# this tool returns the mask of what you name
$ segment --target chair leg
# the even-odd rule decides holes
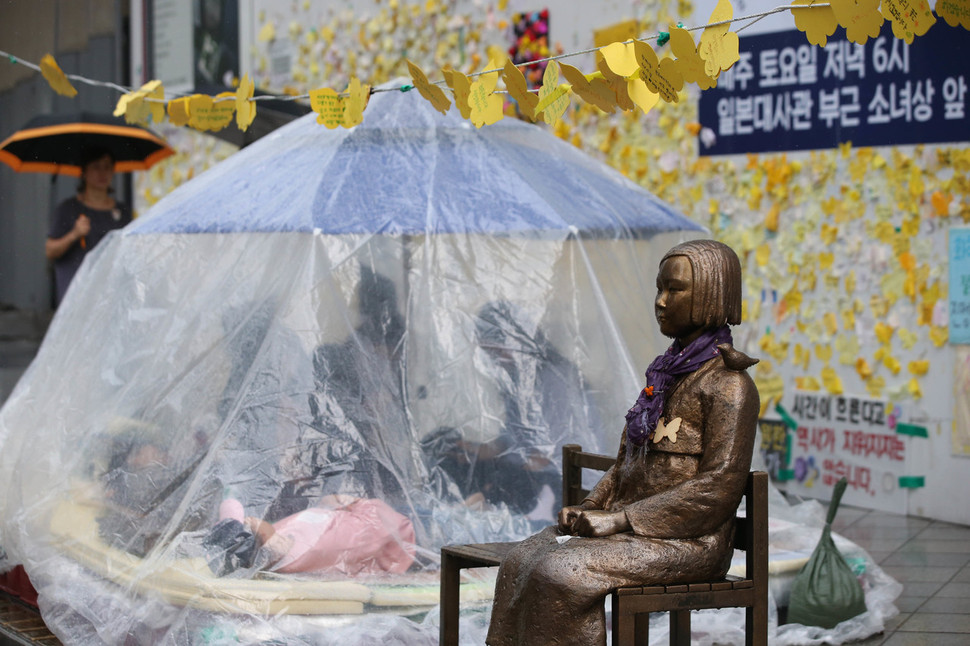
[[[458,646],[459,640],[459,605],[460,583],[460,570],[455,557],[447,554],[442,554],[440,576],[440,613],[439,642],[440,646]]]
[[[767,602],[763,603],[757,603],[752,607],[746,607],[745,628],[745,642],[746,646],[767,646],[768,641],[767,636],[767,625],[768,621],[767,612]]]
[[[635,629],[635,646],[649,646],[649,613],[640,613],[633,616]]]
[[[626,613],[620,598],[614,593],[612,595],[612,616],[611,620],[612,636],[612,646],[639,646],[637,631],[637,620],[640,616]]]
[[[691,634],[691,619],[689,610],[673,610],[669,612],[670,618],[670,646],[690,646]]]

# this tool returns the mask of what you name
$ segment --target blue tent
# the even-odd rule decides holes
[[[415,92],[378,92],[371,99],[362,124],[352,129],[329,130],[318,125],[312,113],[264,137],[161,202],[149,216],[132,227],[133,232],[319,231],[325,234],[368,234],[401,235],[455,233],[501,234],[527,232],[567,232],[574,229],[584,234],[611,237],[703,229],[625,177],[540,127],[509,118],[479,130],[453,110],[442,116]]]

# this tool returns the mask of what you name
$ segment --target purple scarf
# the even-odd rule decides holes
[[[734,343],[728,325],[712,330],[707,330],[685,348],[681,350],[678,342],[674,341],[664,354],[659,356],[651,363],[646,372],[646,386],[640,393],[636,402],[626,415],[627,425],[627,437],[633,445],[639,447],[652,439],[659,419],[664,409],[665,395],[677,376],[687,374],[696,370],[707,361],[719,355],[718,345],[725,343]]]

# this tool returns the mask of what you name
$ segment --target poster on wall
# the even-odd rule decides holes
[[[239,34],[239,11],[238,0],[194,0],[193,5],[194,12],[193,21],[194,49],[195,58],[194,71],[194,83],[196,88],[217,87],[233,87],[233,79],[240,77]]]
[[[970,228],[962,227],[954,227],[949,229],[949,341],[952,344],[970,345]]]
[[[163,81],[166,89],[172,92],[215,92],[232,87],[233,79],[240,77],[239,20],[239,0],[194,0],[188,3],[175,0],[148,0],[145,16],[145,36],[150,54],[147,63],[149,77]]]
[[[762,419],[758,421],[761,435],[760,453],[764,461],[765,468],[772,482],[780,485],[790,479],[790,446],[791,438],[786,423],[780,420]]]
[[[149,75],[162,81],[167,89],[174,91],[189,91],[193,85],[192,60],[192,43],[190,39],[192,31],[192,5],[175,0],[153,0],[146,20],[150,26],[146,31],[150,45]]]
[[[821,499],[829,498],[834,484],[844,475],[849,483],[842,501],[847,504],[899,513],[907,509],[907,488],[913,486],[914,478],[906,473],[906,441],[904,435],[908,427],[897,421],[893,405],[883,400],[860,396],[836,395],[796,390],[785,398],[784,409],[796,428],[790,430],[790,452],[787,456],[791,471],[784,489],[789,493]]]

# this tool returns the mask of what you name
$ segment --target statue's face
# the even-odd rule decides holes
[[[686,256],[672,256],[662,263],[657,280],[657,295],[655,301],[655,312],[661,331],[665,336],[682,340],[696,332],[698,326],[692,322],[693,274],[692,267]]]

